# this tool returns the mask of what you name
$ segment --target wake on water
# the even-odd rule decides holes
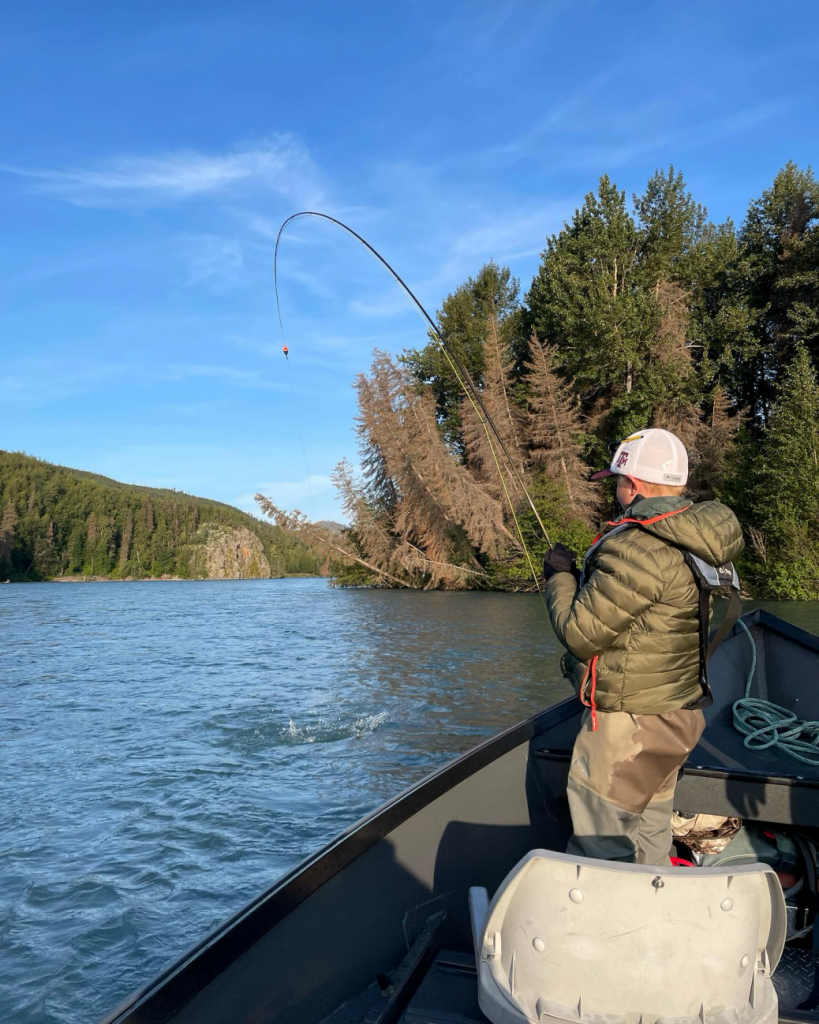
[[[361,738],[372,733],[382,725],[390,720],[387,710],[372,715],[358,717],[349,723],[330,722],[320,719],[308,725],[299,726],[290,718],[288,726],[280,731],[279,735],[282,741],[291,745],[314,743],[331,743],[349,739]]]

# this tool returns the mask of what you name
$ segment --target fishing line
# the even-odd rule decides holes
[[[547,531],[509,451],[491,416],[485,407],[480,394],[468,372],[455,353],[450,351],[445,340],[437,326],[421,303],[400,275],[376,249],[352,228],[330,215],[314,211],[302,211],[292,215],[283,222],[277,235],[274,253],[274,285],[278,316],[282,338],[284,334],[278,285],[278,251],[283,232],[292,221],[302,217],[314,217],[328,221],[345,230],[364,246],[390,274],[408,296],[437,341],[447,360],[454,375],[482,424],[504,493],[511,512],[520,541],[538,590],[543,598],[538,576],[522,531],[506,481],[498,459],[490,429],[507,460],[508,464],[540,527],[547,544],[551,547],[551,542]]]

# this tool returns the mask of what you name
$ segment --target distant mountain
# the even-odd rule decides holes
[[[328,520],[323,520],[315,523],[314,525],[330,532],[339,533],[347,529],[347,525]]]
[[[262,577],[318,573],[322,558],[289,532],[226,504],[174,490],[126,484],[89,472],[54,465],[24,454],[0,451],[0,579],[35,580],[77,575],[117,578],[138,578],[168,576],[217,578]]]

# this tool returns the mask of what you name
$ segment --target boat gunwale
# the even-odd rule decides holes
[[[301,862],[196,943],[150,981],[129,996],[102,1020],[100,1024],[162,1024],[207,986],[223,970],[245,953],[254,943],[351,862],[450,789],[539,733],[578,714],[577,701],[572,695],[493,736],[441,766],[367,814]],[[758,624],[819,653],[819,637],[774,616],[764,609],[755,609],[741,618],[749,628]],[[730,771],[688,768],[686,772],[730,777]],[[737,623],[727,636],[733,637],[741,630]]]

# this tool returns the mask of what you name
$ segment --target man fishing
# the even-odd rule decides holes
[[[644,429],[618,443],[609,468],[593,475],[592,480],[615,475],[623,516],[609,523],[585,557],[582,573],[576,569],[576,555],[558,543],[545,557],[546,598],[553,629],[566,650],[564,669],[587,708],[575,743],[567,787],[574,832],[567,852],[589,857],[667,865],[672,844],[671,819],[677,774],[701,736],[705,723],[702,708],[711,702],[703,683],[699,588],[685,555],[687,551],[716,567],[734,559],[745,547],[740,526],[731,509],[715,500],[695,504],[682,496],[688,477],[688,453],[679,438],[663,429]]]

